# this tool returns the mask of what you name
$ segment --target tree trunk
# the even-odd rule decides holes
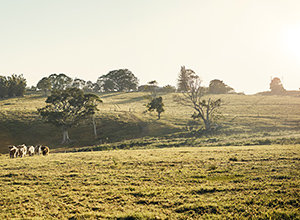
[[[204,120],[205,127],[206,131],[210,131],[211,129],[211,125],[209,120]]]
[[[94,131],[95,139],[97,139],[97,130],[94,116],[92,116],[92,122]]]
[[[70,141],[67,129],[66,128],[62,128],[63,138],[61,143],[63,144],[64,143],[69,143]]]
[[[208,102],[206,108],[206,119],[204,120],[205,126],[207,131],[210,131],[211,129],[210,113],[210,103],[211,99],[209,97]]]

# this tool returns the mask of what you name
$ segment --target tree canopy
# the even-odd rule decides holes
[[[46,96],[47,96],[47,92],[51,90],[51,84],[52,86],[50,79],[47,77],[43,77],[37,84],[37,89],[42,90],[44,91]]]
[[[271,93],[276,94],[282,94],[282,93],[287,90],[285,90],[281,81],[278,77],[274,77],[271,81],[270,86]]]
[[[21,73],[21,75],[19,75],[13,74],[13,75],[7,77],[3,76],[0,76],[0,98],[4,98],[8,97],[9,98],[18,96],[17,97],[23,96],[25,94],[26,86],[27,85],[26,80]]]
[[[51,82],[52,90],[62,90],[71,87],[73,80],[72,78],[63,73],[58,74],[54,73],[49,76],[50,82]]]
[[[182,66],[180,72],[178,76],[177,83],[177,88],[179,92],[186,92],[190,90],[190,84],[192,84],[194,80],[198,78],[198,77],[194,71],[190,69],[186,69],[185,66]]]
[[[112,92],[114,91],[119,92],[124,91],[126,92],[131,91],[135,91],[137,90],[138,82],[138,78],[134,76],[134,75],[130,70],[126,69],[121,69],[117,70],[114,70],[109,72],[109,73],[98,78],[97,82],[102,90],[106,92]]]
[[[231,87],[225,84],[222,80],[216,79],[212,80],[211,80],[209,85],[208,92],[208,93],[213,94],[226,94],[230,92],[230,91],[234,91],[235,90]]]
[[[66,143],[70,142],[68,133],[68,129],[77,126],[82,122],[87,119],[91,116],[94,115],[97,110],[97,102],[103,102],[97,95],[93,94],[84,94],[83,91],[77,88],[69,88],[65,90],[53,90],[50,96],[46,100],[47,105],[43,108],[38,109],[38,113],[44,118],[45,122],[61,128],[63,133],[63,139],[62,143]]]
[[[160,119],[161,115],[161,113],[165,111],[164,106],[164,104],[162,100],[163,100],[162,97],[157,97],[159,98],[152,98],[148,104],[147,103],[147,108],[149,112],[156,110],[156,111],[158,114],[158,119]]]
[[[82,79],[76,78],[75,78],[72,84],[72,88],[73,87],[81,89],[84,89],[86,85],[86,81]]]

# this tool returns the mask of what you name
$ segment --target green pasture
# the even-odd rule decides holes
[[[126,93],[98,93],[104,103],[99,105],[100,112],[96,112],[97,138],[94,137],[92,124],[88,121],[80,126],[69,131],[70,138],[77,141],[71,145],[61,145],[60,141],[62,137],[61,130],[43,122],[42,118],[37,115],[37,108],[44,107],[46,98],[43,92],[33,92],[22,98],[0,100],[0,153],[7,153],[7,145],[12,144],[16,145],[21,144],[31,145],[40,144],[47,145],[52,149],[63,149],[88,146],[98,146],[107,143],[113,143],[131,140],[138,142],[152,142],[152,146],[157,145],[163,146],[184,145],[190,146],[199,145],[244,145],[280,143],[291,144],[300,142],[299,130],[300,114],[300,96],[271,96],[249,95],[210,95],[214,99],[221,98],[224,102],[218,122],[220,126],[210,134],[201,131],[202,125],[201,121],[191,119],[193,109],[179,105],[173,101],[173,93],[162,93],[157,95],[164,97],[165,111],[159,121],[155,113],[145,112],[147,102],[144,98],[147,93],[138,92]]]
[[[120,150],[73,153],[52,153],[48,156],[38,156],[9,159],[7,155],[0,155],[0,219],[157,219],[296,219],[300,219],[300,145],[267,145],[269,146],[203,147],[188,147],[138,150]]]

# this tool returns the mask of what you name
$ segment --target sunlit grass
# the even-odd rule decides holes
[[[271,145],[267,146],[220,147],[189,147],[140,150],[122,150],[95,152],[51,154],[45,157],[39,156],[11,159],[6,155],[0,156],[0,219],[6,219],[16,218],[21,219],[35,218],[78,219],[88,218],[113,219],[282,219],[300,219],[300,213],[300,157],[300,145],[291,145],[279,146]]]
[[[195,138],[192,143],[205,145],[212,144],[227,145],[244,142],[240,144],[253,144],[257,139],[268,138],[272,139],[281,138],[300,138],[299,128],[300,118],[300,98],[287,96],[259,96],[229,95],[212,95],[211,97],[215,99],[220,97],[224,102],[221,112],[222,116],[218,123],[220,126],[217,131],[212,134],[218,141],[211,140],[207,142],[212,137],[205,137],[199,130],[204,126],[200,120],[193,120],[191,116],[194,110],[185,106],[179,105],[173,101],[173,93],[162,93],[158,95],[163,97],[166,111],[161,115],[161,119],[157,121],[157,114],[146,112],[146,106],[147,101],[143,98],[148,93],[136,92],[130,93],[100,93],[98,94],[103,101],[99,106],[100,111],[96,113],[96,120],[98,137],[95,139],[91,123],[87,122],[79,127],[69,130],[70,138],[78,141],[72,145],[60,145],[60,141],[62,137],[60,129],[43,123],[42,118],[36,114],[36,109],[44,106],[46,98],[43,93],[36,93],[28,95],[22,98],[16,98],[4,100],[0,100],[0,137],[2,141],[0,143],[0,152],[5,153],[7,152],[6,146],[10,144],[25,144],[29,145],[42,144],[49,145],[52,149],[59,148],[79,147],[97,145],[104,143],[118,142],[132,139],[147,138],[155,137],[161,140],[165,138],[169,141],[170,135],[174,138]],[[176,139],[172,142],[183,142],[187,140]]]

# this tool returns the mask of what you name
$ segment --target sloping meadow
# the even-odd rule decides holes
[[[268,146],[208,147],[189,147],[137,150],[120,150],[73,153],[58,153],[47,156],[38,156],[10,159],[5,155],[0,156],[0,219],[7,219],[300,219],[300,145],[269,145]]]
[[[219,145],[251,145],[259,143],[280,143],[274,139],[285,138],[284,143],[298,143],[300,136],[300,98],[289,96],[227,95],[211,95],[213,99],[221,98],[224,104],[221,109],[221,114],[217,122],[219,126],[212,135],[206,137],[200,132],[203,127],[202,121],[191,119],[193,109],[185,106],[179,105],[173,101],[173,93],[162,93],[157,95],[163,97],[165,111],[158,121],[156,112],[150,113],[145,111],[147,101],[143,98],[147,93],[138,92],[126,93],[98,93],[103,102],[99,107],[100,111],[96,113],[95,117],[97,129],[97,137],[95,137],[92,123],[87,121],[82,125],[69,131],[70,138],[76,141],[70,145],[61,145],[62,134],[60,129],[48,124],[44,124],[42,119],[37,113],[37,108],[45,107],[45,96],[40,92],[29,94],[22,98],[16,98],[4,100],[0,100],[0,153],[7,153],[7,145],[12,144],[16,145],[21,144],[32,145],[41,144],[49,146],[51,150],[58,148],[62,149],[69,148],[99,145],[106,143],[120,142],[139,138],[139,143],[145,138],[155,138],[169,140],[174,137],[170,142],[176,142],[184,143],[186,138],[194,138],[194,145],[208,144]],[[183,138],[181,141],[175,138]]]

